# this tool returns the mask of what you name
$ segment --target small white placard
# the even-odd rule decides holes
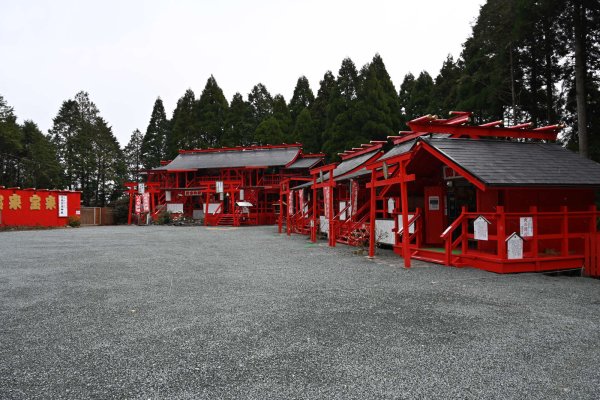
[[[167,211],[173,213],[178,213],[182,214],[183,212],[183,203],[171,203],[167,204]]]
[[[328,237],[329,233],[329,220],[324,216],[320,216],[319,219],[319,224],[321,233],[327,235]]]
[[[208,206],[208,213],[211,214],[215,214],[217,210],[221,204],[222,203],[209,203]]]
[[[523,259],[523,240],[520,236],[514,233],[508,237],[507,241],[507,259]]]
[[[215,183],[216,189],[216,193],[223,193],[224,189],[224,186],[223,181],[216,181]]]
[[[388,210],[387,212],[391,214],[392,213],[394,212],[395,208],[395,200],[393,198],[389,198],[387,204]]]
[[[533,218],[531,217],[521,217],[520,220],[520,236],[523,237],[532,237],[533,235]]]
[[[170,202],[171,200],[171,191],[165,191],[165,201]]]
[[[239,192],[239,198],[240,200],[244,200],[244,189],[240,189]]]
[[[438,196],[429,196],[428,199],[428,209],[431,211],[439,211],[440,209],[440,197]]]
[[[138,183],[138,191],[140,194],[144,194],[145,192],[145,184],[143,183]]]
[[[58,198],[59,202],[58,209],[58,216],[61,217],[68,217],[68,197],[65,195],[59,195]]]
[[[480,216],[475,219],[474,224],[474,239],[476,240],[480,240],[487,241],[488,239],[488,229],[489,221],[485,218],[481,216]]]
[[[340,201],[339,204],[339,208],[340,212],[346,208],[346,201]],[[339,218],[341,221],[346,220],[346,211],[344,211],[344,212],[340,214]]]

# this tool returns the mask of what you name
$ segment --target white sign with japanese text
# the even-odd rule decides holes
[[[520,236],[523,237],[532,237],[533,235],[533,218],[531,217],[521,217],[520,220]]]
[[[58,216],[61,217],[68,217],[68,197],[65,195],[59,195],[58,198]]]

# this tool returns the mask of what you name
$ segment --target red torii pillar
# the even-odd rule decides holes
[[[317,218],[317,189],[323,189],[327,188],[329,192],[328,199],[324,199],[328,203],[325,205],[329,211],[328,217],[329,227],[328,237],[329,241],[329,246],[335,247],[336,239],[334,234],[333,213],[333,199],[335,183],[333,177],[333,171],[338,165],[335,163],[309,170],[313,178],[313,223],[311,229],[311,241],[316,243],[316,234],[319,221]],[[327,172],[329,175],[329,179],[325,182],[321,181],[317,183],[317,176],[323,177]]]
[[[382,161],[378,161],[367,166],[371,171],[371,182],[366,185],[371,189],[370,196],[369,252],[369,257],[374,257],[375,253],[376,235],[375,229],[376,211],[376,188],[382,186],[389,186],[395,184],[400,184],[402,215],[403,228],[402,241],[402,253],[405,268],[410,268],[411,264],[411,259],[409,237],[409,229],[408,224],[409,220],[408,213],[408,182],[415,180],[415,174],[407,174],[406,170],[406,166],[410,158],[410,154],[403,154],[396,157],[392,157]],[[393,164],[400,164],[393,177],[387,178],[383,176],[383,171],[379,171],[383,166],[384,162],[388,165]],[[378,176],[384,177],[382,180],[377,180]]]

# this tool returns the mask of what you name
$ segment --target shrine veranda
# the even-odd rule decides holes
[[[340,245],[331,249],[324,240],[314,244],[304,235],[278,235],[276,226],[240,227],[119,226],[8,232],[0,232],[0,377],[0,398],[314,398],[446,398],[470,396],[474,398],[596,398],[600,384],[599,330],[600,280],[539,274],[495,274],[471,268],[452,268],[414,260],[411,269],[400,268],[401,260],[390,250],[379,249],[375,259],[353,253],[354,247]]]

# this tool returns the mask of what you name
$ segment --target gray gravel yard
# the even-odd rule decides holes
[[[417,262],[411,270],[400,269],[400,258],[384,250],[374,261],[354,254],[346,245],[331,249],[323,242],[313,246],[302,236],[277,235],[274,227],[242,228],[171,227],[97,227],[90,228],[0,233],[0,399],[64,398],[217,399],[298,399],[495,398],[499,399],[596,398],[600,396],[600,280],[527,274],[502,276],[472,269],[450,268]]]

